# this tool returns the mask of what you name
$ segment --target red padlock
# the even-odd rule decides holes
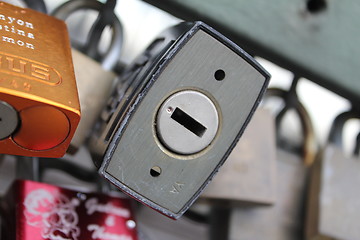
[[[3,234],[5,239],[26,240],[131,240],[138,240],[137,234],[136,224],[130,202],[132,200],[116,197],[112,197],[104,194],[90,193],[84,193],[65,189],[57,186],[25,180],[17,180],[11,188],[3,202],[4,218],[3,225],[4,223]]]

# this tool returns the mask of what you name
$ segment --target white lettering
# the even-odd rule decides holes
[[[8,38],[10,37],[3,36],[3,38],[2,38],[5,43],[7,41],[9,43],[15,44],[15,42],[13,38]]]
[[[120,217],[128,218],[130,217],[130,213],[128,209],[123,208],[115,206],[114,205],[110,203],[104,204],[100,204],[96,198],[90,198],[90,199],[86,201],[85,206],[87,210],[87,214],[90,215],[94,213],[95,212],[100,212],[109,214],[113,214]]]
[[[26,43],[20,40],[18,40],[15,42],[16,41],[12,38],[6,36],[2,36],[2,40],[3,42],[7,42],[13,44],[17,44],[17,45],[22,47],[25,46],[27,48],[31,49],[35,49],[34,45],[30,43]]]
[[[19,35],[25,36],[25,32],[23,30],[19,30],[18,28],[17,33]]]
[[[33,24],[29,22],[25,22],[25,26],[28,28],[34,29],[33,28]]]
[[[26,44],[26,48],[29,48],[34,50],[35,49],[33,44],[27,43]]]
[[[7,22],[10,23],[10,24],[14,22],[15,20],[16,19],[12,17],[8,17],[9,21]]]
[[[20,40],[18,40],[17,43],[19,46],[24,46],[24,42],[23,42]]]
[[[7,23],[11,24],[16,23],[21,26],[25,26],[24,25],[28,28],[34,29],[34,27],[32,23],[30,22],[25,21],[21,19],[17,19],[13,17],[2,15],[4,14],[0,14],[0,20],[6,21]]]
[[[9,32],[22,36],[26,37],[30,39],[35,39],[35,37],[33,33],[29,32],[27,32],[21,29],[17,29],[15,25],[16,24],[20,26],[25,26],[25,27],[30,29],[34,29],[34,27],[33,23],[25,21],[21,19],[17,19],[14,17],[7,16],[2,14],[0,14],[0,20],[4,21],[11,25],[4,25],[0,24],[0,30],[7,32]],[[25,47],[29,49],[35,49],[34,45],[32,43],[28,43],[22,39],[20,40],[15,39],[11,37],[6,36],[1,36],[0,34],[0,38],[2,37],[2,41],[10,43],[15,44],[21,47]]]
[[[33,33],[26,32],[22,30],[14,28],[12,25],[11,28],[9,26],[5,25],[0,25],[0,30],[5,30],[7,32],[11,32],[17,34],[21,36],[25,36],[32,39],[35,39],[35,37]]]
[[[95,224],[91,224],[87,226],[87,228],[89,231],[93,231],[92,235],[92,239],[96,239],[111,240],[132,240],[132,238],[133,237],[122,234],[122,235],[106,232],[105,233],[105,228]]]

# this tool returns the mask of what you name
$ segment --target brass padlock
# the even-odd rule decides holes
[[[213,179],[201,195],[199,199],[207,200],[221,204],[231,205],[248,204],[273,204],[276,198],[276,154],[275,125],[274,120],[269,111],[260,107],[255,113],[252,119],[241,138],[227,160],[222,167],[220,172]]]
[[[72,51],[75,73],[79,94],[80,104],[82,112],[82,116],[74,136],[70,144],[68,151],[70,153],[75,153],[84,142],[90,134],[100,113],[107,102],[113,87],[116,81],[116,77],[114,73],[103,69],[101,65],[94,60],[74,49]]]
[[[28,9],[24,9],[0,2],[0,117],[0,153],[16,155],[47,157],[60,157],[65,154],[80,119],[80,108],[73,68],[70,47],[67,30],[64,22],[44,14]]]
[[[310,118],[306,110],[297,98],[293,103],[293,108],[302,122],[302,128],[304,136],[303,148],[305,155],[298,152],[291,152],[278,148],[276,154],[276,170],[277,174],[275,203],[271,206],[248,206],[235,208],[231,213],[230,234],[230,239],[235,240],[241,240],[245,239],[250,240],[266,239],[271,240],[299,240],[303,239],[303,228],[302,219],[304,202],[305,198],[307,177],[309,167],[313,163],[313,158],[309,157],[314,155],[313,151],[315,142],[314,132]],[[285,96],[287,92],[280,89],[268,89],[267,93],[269,97],[279,97],[286,101]],[[290,108],[285,106],[280,117],[278,119],[278,127],[281,127],[281,121]],[[277,137],[279,142],[280,135],[278,133]]]
[[[329,239],[338,240],[355,240],[360,239],[360,187],[360,161],[359,156],[347,157],[342,149],[342,133],[345,122],[352,118],[360,119],[360,113],[353,111],[349,111],[341,114],[334,120],[327,145],[317,160],[312,170],[311,181],[307,210],[306,233],[307,240],[325,240]]]

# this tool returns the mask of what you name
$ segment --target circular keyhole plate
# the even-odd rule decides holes
[[[219,127],[219,115],[216,107],[212,100],[204,94],[198,91],[192,90],[183,90],[168,97],[160,107],[156,119],[156,127],[157,135],[161,143],[170,151],[182,155],[189,155],[197,153],[203,150],[211,144],[215,137]]]
[[[19,121],[18,115],[16,110],[6,102],[0,101],[0,140],[9,137],[17,128]]]

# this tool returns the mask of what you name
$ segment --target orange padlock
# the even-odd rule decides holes
[[[28,9],[24,9],[0,2],[0,154],[46,157],[60,157],[65,154],[80,119],[80,108],[71,54],[70,44],[67,29],[64,22],[47,15]]]

